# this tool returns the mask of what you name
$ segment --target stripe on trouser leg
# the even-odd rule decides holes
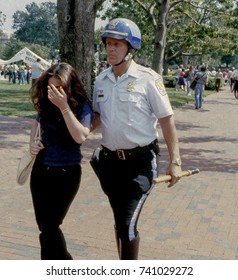
[[[135,210],[130,223],[129,228],[129,239],[130,241],[135,239],[136,236],[135,235],[134,229],[137,219],[138,216],[145,200],[147,198],[147,194],[143,194]]]
[[[154,187],[156,185],[152,184],[151,188],[146,192],[148,193],[143,194],[135,210],[130,223],[129,228],[129,239],[130,241],[135,239],[136,238],[134,229],[135,227],[136,222],[140,213],[142,207],[146,199],[151,191]],[[156,156],[154,152],[154,158],[152,162],[153,172],[154,177],[156,177],[157,173],[157,167]]]

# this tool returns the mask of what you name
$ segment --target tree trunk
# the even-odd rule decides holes
[[[153,57],[152,68],[157,72],[161,74],[163,73],[163,66],[164,58],[166,43],[167,23],[167,16],[169,9],[170,4],[170,0],[161,0],[159,5],[158,20],[158,25],[155,30],[155,40]]]
[[[76,68],[85,86],[85,88],[89,97],[91,96],[91,78],[93,70],[94,58],[94,31],[95,19],[97,10],[100,6],[105,0],[57,0],[58,27],[59,31],[60,47],[60,58],[62,62],[66,62],[70,64]]]

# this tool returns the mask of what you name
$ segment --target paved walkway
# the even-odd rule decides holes
[[[231,260],[238,259],[238,191],[237,180],[238,158],[237,154],[238,146],[238,101],[226,87],[219,93],[208,96],[205,100],[203,109],[199,111],[195,110],[192,103],[175,110],[175,115],[181,146],[183,169],[200,168],[200,174],[185,178],[174,188],[168,189],[165,184],[157,185],[148,199],[143,209],[139,223],[139,227],[141,238],[140,259],[226,259]],[[23,186],[18,186],[15,180],[17,164],[22,152],[28,145],[28,136],[31,124],[30,120],[26,119],[7,117],[0,117],[0,211],[1,215],[0,224],[0,259],[12,260],[17,259],[39,259],[38,231],[35,223],[28,183]],[[92,133],[83,146],[84,159],[83,164],[83,175],[80,189],[62,227],[65,233],[69,249],[75,259],[117,259],[116,246],[114,240],[113,223],[112,214],[106,198],[101,190],[97,179],[88,163],[94,147],[98,145],[100,137],[99,133]],[[161,141],[161,166],[163,174],[166,167],[167,153],[163,141]]]

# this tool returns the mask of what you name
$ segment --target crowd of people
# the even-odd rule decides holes
[[[204,65],[199,66],[195,67],[191,65],[184,68],[181,64],[173,73],[177,78],[176,80],[175,91],[180,92],[180,90],[185,92],[187,96],[191,96],[191,83],[196,79],[196,85],[194,89],[195,99],[195,109],[199,109],[202,107],[203,97],[204,91],[210,77],[214,77],[214,88],[217,93],[221,90],[222,85],[229,85],[232,92],[234,92],[236,98],[238,98],[238,82],[235,81],[238,80],[238,70],[233,67],[230,69],[221,70],[220,68],[216,69],[213,67],[211,70]]]
[[[3,65],[1,72],[1,77],[2,75],[4,79],[8,79],[9,83],[23,85],[29,84],[28,85],[32,84],[38,79],[45,69],[44,68],[41,64],[41,59],[37,57],[36,61],[32,65],[28,65],[28,64],[22,61],[23,62],[15,62],[8,64]]]
[[[9,83],[16,84],[18,83],[20,85],[30,84],[31,76],[31,66],[30,66],[23,62],[19,63],[15,63],[17,62],[7,65],[7,64],[3,66],[3,68],[1,74],[4,78],[4,79],[8,79]]]
[[[176,91],[180,91],[180,89],[186,92],[188,94],[186,95],[191,95],[190,85],[193,77],[201,68],[204,65],[193,67],[195,66],[191,65],[184,67],[181,64],[175,71],[170,70],[169,73],[174,75],[177,76],[175,88]],[[234,81],[233,81],[235,77],[233,77],[236,69],[233,67],[222,70],[219,68],[212,67],[211,71],[210,69],[206,67],[207,78],[212,77],[215,79],[215,85],[214,89],[218,92],[219,92],[222,86],[222,84],[226,85],[228,84],[232,87]]]

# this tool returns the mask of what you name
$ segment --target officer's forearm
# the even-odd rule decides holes
[[[167,146],[170,158],[170,160],[173,160],[177,158],[180,158],[179,145],[179,143],[176,129],[173,116],[172,115],[161,119],[160,118],[160,123],[165,141]]]

